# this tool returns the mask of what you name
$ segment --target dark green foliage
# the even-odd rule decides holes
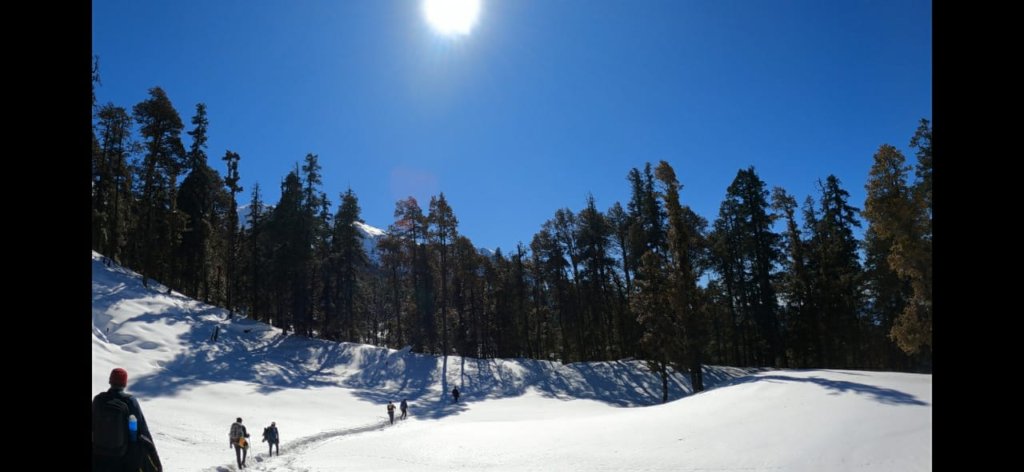
[[[248,230],[244,232],[243,243],[246,247],[247,257],[245,259],[247,266],[243,273],[247,274],[247,279],[244,284],[247,294],[249,316],[257,320],[269,320],[266,314],[270,312],[270,307],[266,297],[268,291],[266,274],[269,270],[269,263],[268,258],[270,251],[265,230],[266,228],[263,203],[259,183],[253,185],[248,218]]]
[[[292,328],[297,334],[309,335],[308,312],[311,305],[309,282],[309,269],[312,256],[312,217],[308,214],[301,181],[296,170],[287,175],[282,183],[280,200],[271,212],[266,223],[266,236],[270,270],[268,270],[271,305],[271,323],[287,331]]]
[[[223,240],[219,231],[227,214],[230,196],[224,189],[221,179],[217,172],[208,166],[204,160],[193,169],[184,180],[177,196],[178,208],[187,220],[176,255],[178,260],[180,286],[186,295],[209,302],[223,303],[222,290],[223,276],[222,259],[212,255],[221,253]]]
[[[702,364],[928,370],[931,360],[932,145],[930,123],[923,121],[910,143],[918,157],[913,183],[903,155],[890,145],[880,147],[870,174],[865,214],[869,223],[863,242],[854,238],[858,212],[834,175],[820,183],[818,199],[807,197],[799,225],[797,200],[778,187],[770,195],[752,167],[737,172],[709,234],[707,221],[680,200],[682,185],[668,162],[631,169],[626,176],[631,192],[625,207],[617,201],[602,212],[589,194],[581,210],[559,208],[526,245],[518,242],[513,251],[484,254],[458,231],[458,219],[443,193],[431,198],[427,216],[413,197],[397,201],[393,221],[371,255],[365,254],[358,198],[349,188],[333,213],[323,187],[319,157],[311,152],[282,180],[280,200],[272,207],[264,205],[258,184],[253,185],[246,226],[239,223],[236,199],[241,191],[238,153],[226,150],[224,179],[206,163],[208,121],[205,104],[197,104],[187,152],[180,138],[182,122],[164,92],[156,86],[131,114],[110,103],[97,109],[92,158],[92,233],[94,249],[182,292],[304,336],[405,347],[421,352],[486,357],[526,357],[570,362],[640,357],[662,380],[662,402],[670,399],[670,372],[688,372],[695,392],[703,389]],[[132,117],[139,127],[137,140],[132,137]]]
[[[776,213],[776,218],[784,218],[785,230],[782,245],[784,255],[781,265],[782,271],[777,282],[778,292],[781,303],[779,316],[780,324],[780,331],[784,333],[786,348],[785,362],[801,366],[813,365],[810,356],[814,343],[816,328],[816,316],[810,303],[810,274],[807,267],[806,244],[796,219],[797,204],[795,199],[780,187],[774,187],[772,194],[772,208]]]
[[[751,168],[740,170],[728,189],[720,210],[713,235],[713,264],[725,290],[730,316],[733,350],[739,357],[734,360],[750,365],[778,365],[782,358],[780,327],[778,321],[774,271],[780,260],[779,245],[781,238],[771,230],[772,219],[768,212],[768,193],[765,185]]]
[[[861,225],[856,217],[858,210],[847,203],[848,193],[840,187],[839,179],[830,174],[824,183],[818,181],[821,194],[816,212],[810,207],[805,212],[806,226],[809,230],[807,261],[811,278],[809,298],[817,316],[816,351],[818,365],[845,367],[859,365],[858,346],[862,340],[859,329],[862,297],[862,270],[857,253],[858,243],[853,234],[853,227]]]
[[[131,191],[132,183],[129,159],[133,146],[131,139],[131,130],[132,120],[124,108],[109,103],[99,109],[96,129],[99,133],[99,140],[94,142],[93,159],[92,190],[93,246],[101,252],[116,261],[120,261],[127,242],[132,204]]]
[[[238,169],[240,154],[227,150],[222,160],[226,162],[227,173],[224,179],[224,184],[230,194],[228,201],[226,220],[224,228],[224,237],[226,241],[226,248],[224,252],[223,265],[225,269],[226,285],[226,304],[228,309],[232,311],[236,309],[237,303],[236,294],[241,290],[239,269],[241,256],[238,242],[239,232],[237,200],[237,195],[244,190],[239,184],[240,179]],[[259,211],[257,207],[251,211]]]
[[[580,313],[580,318],[586,343],[581,345],[584,359],[605,359],[614,351],[611,345],[616,335],[614,322],[612,318],[615,299],[611,281],[614,261],[610,256],[612,226],[597,208],[593,196],[589,194],[585,208],[578,215],[577,233],[575,237],[579,250],[579,259],[581,267],[578,283],[580,295],[580,305],[584,308]]]
[[[366,333],[367,327],[360,322],[360,314],[364,311],[357,299],[363,281],[368,259],[363,248],[361,235],[355,224],[361,221],[358,200],[350,188],[341,197],[341,203],[335,217],[331,240],[331,254],[328,265],[332,275],[327,291],[332,294],[330,306],[335,308],[326,313],[322,333],[330,339],[343,339],[353,341],[360,341],[359,333]]]
[[[205,105],[201,103],[196,105],[196,114],[192,120],[194,129],[188,133],[194,138],[188,154],[188,166],[190,170],[177,194],[177,208],[187,220],[181,235],[181,240],[175,254],[179,273],[177,279],[178,284],[186,295],[209,302],[220,304],[224,303],[223,292],[224,274],[221,257],[215,256],[224,252],[221,228],[225,219],[231,217],[229,212],[231,196],[224,190],[224,185],[218,173],[208,165],[205,150],[207,122]]]
[[[396,220],[391,227],[391,232],[401,240],[403,254],[406,259],[407,274],[408,292],[411,296],[408,317],[410,321],[406,331],[413,348],[422,352],[435,352],[437,335],[434,325],[435,318],[434,307],[433,278],[430,270],[426,244],[427,232],[427,221],[417,201],[411,196],[397,202],[394,214]]]
[[[155,87],[149,90],[150,98],[136,105],[132,111],[143,141],[144,155],[136,180],[140,186],[137,190],[138,214],[130,248],[132,259],[137,261],[145,284],[150,276],[165,281],[173,272],[172,250],[177,246],[179,236],[185,224],[184,219],[176,210],[176,179],[184,168],[186,156],[180,136],[183,125],[178,114],[161,88]]]

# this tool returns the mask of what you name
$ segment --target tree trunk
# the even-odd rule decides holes
[[[662,398],[662,403],[667,403],[668,399],[668,389],[669,387],[668,382],[668,377],[667,366],[664,362],[660,364],[660,375],[662,382],[662,389],[663,393]]]

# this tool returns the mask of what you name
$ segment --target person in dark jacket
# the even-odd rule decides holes
[[[279,434],[278,430],[276,426],[276,422],[272,422],[270,426],[265,429],[263,435],[263,441],[268,443],[271,450],[267,454],[272,457],[275,446],[277,446],[277,454],[279,457]]]
[[[390,424],[394,424],[394,419],[395,405],[390,401],[389,400],[387,407],[387,412],[390,419]]]
[[[247,440],[250,436],[242,422],[242,418],[238,417],[231,427],[229,434],[229,447],[234,447],[235,449],[238,468],[241,469],[246,467],[245,461],[248,447]]]
[[[147,422],[137,399],[124,391],[127,384],[127,371],[122,368],[116,368],[111,371],[109,378],[110,389],[93,397],[92,413],[93,471],[120,471],[125,470],[151,472],[162,472],[162,466]],[[133,438],[123,436],[123,429],[121,433],[102,424],[110,410],[103,411],[108,404],[118,404],[122,401],[128,412],[124,414],[124,421],[128,423],[130,415],[135,415],[137,436]],[[109,437],[103,437],[108,435],[121,436],[124,444],[120,448],[112,444],[117,441]],[[121,428],[121,425],[114,425],[114,428]]]
[[[455,403],[458,403],[460,393],[457,387],[457,386],[453,388],[452,393],[453,398]]]
[[[400,419],[402,419],[403,420],[407,418],[407,413],[408,407],[407,400],[405,399],[404,398],[400,404],[400,408],[401,414]]]

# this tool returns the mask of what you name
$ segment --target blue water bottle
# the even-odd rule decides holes
[[[136,416],[132,414],[128,419],[128,423],[130,434],[130,438],[133,443],[137,440],[137,433],[138,429]]]

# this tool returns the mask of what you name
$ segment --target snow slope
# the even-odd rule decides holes
[[[564,364],[520,359],[481,360],[451,356],[446,359],[352,343],[332,343],[290,335],[264,324],[228,316],[224,310],[191,300],[151,282],[151,288],[143,288],[138,275],[116,266],[106,267],[93,255],[93,392],[105,391],[110,368],[121,366],[129,372],[128,392],[138,395],[167,471],[235,471],[234,454],[227,446],[228,428],[239,415],[255,440],[247,471],[425,470],[434,471],[527,470],[869,470],[898,471],[931,470],[931,375],[823,370],[757,370],[706,366],[707,392],[689,396],[689,382],[681,375],[672,376],[670,403],[660,405],[660,380],[637,361]],[[259,433],[275,420],[282,436],[281,457],[267,458]],[[387,427],[385,404],[409,398],[411,419]],[[457,405],[444,393],[457,385],[464,395]],[[222,327],[218,342],[208,340],[216,325]]]

